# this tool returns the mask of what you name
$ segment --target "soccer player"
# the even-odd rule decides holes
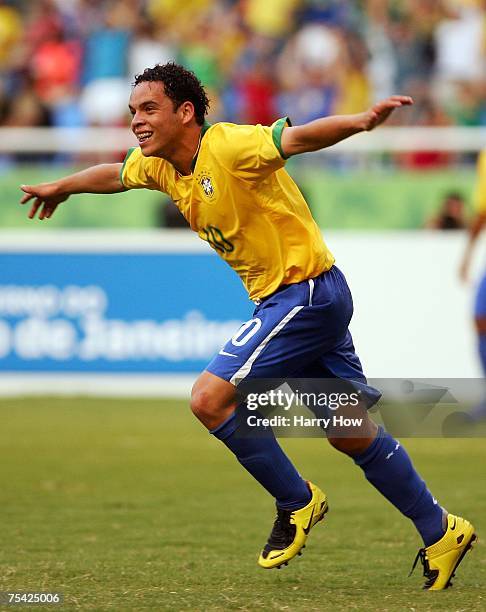
[[[469,239],[463,257],[460,268],[460,276],[463,281],[468,281],[470,264],[473,252],[478,238],[486,223],[486,148],[479,154],[477,166],[477,176],[478,178],[474,195],[474,201],[476,213],[469,227]],[[480,359],[484,375],[486,376],[486,272],[479,284],[476,295],[474,312],[475,326],[477,335],[479,352]],[[472,410],[469,416],[475,421],[486,419],[486,399]]]
[[[292,155],[323,149],[357,133],[370,130],[383,122],[396,109],[413,103],[408,96],[393,96],[356,115],[326,117],[294,128],[286,117],[276,121],[271,127],[222,123],[209,125],[205,119],[209,103],[203,87],[192,73],[173,63],[151,67],[136,77],[129,103],[132,120],[131,127],[140,145],[128,151],[124,164],[102,164],[50,183],[23,186],[22,204],[33,200],[28,217],[50,218],[60,204],[76,193],[115,193],[130,189],[145,188],[163,191],[172,198],[194,231],[211,246],[239,275],[256,307],[251,319],[244,324],[212,360],[193,386],[191,404],[195,416],[234,454],[239,462],[276,500],[277,516],[271,534],[258,559],[262,568],[281,567],[302,551],[310,530],[323,518],[328,508],[326,495],[315,485],[303,479],[283,451],[274,436],[241,436],[241,421],[236,418],[236,386],[251,379],[315,377],[366,381],[348,329],[353,310],[352,298],[344,276],[337,267],[298,188],[283,167]],[[404,448],[368,417],[366,408],[376,401],[380,393],[362,383],[364,401],[358,408],[364,421],[358,435],[345,437],[330,432],[327,437],[332,446],[351,457],[367,478],[398,510],[413,521],[425,544],[417,556],[423,563],[427,589],[440,590],[449,586],[452,574],[475,538],[474,529],[468,521],[447,513],[436,501],[413,466]]]

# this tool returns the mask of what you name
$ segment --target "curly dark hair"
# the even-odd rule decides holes
[[[172,62],[169,62],[163,65],[159,64],[152,68],[146,68],[143,73],[135,76],[134,87],[143,82],[155,82],[159,81],[163,83],[166,95],[171,99],[176,110],[183,102],[189,101],[194,105],[196,122],[202,126],[209,107],[209,100],[206,94],[204,87],[194,73],[186,69],[182,66]]]

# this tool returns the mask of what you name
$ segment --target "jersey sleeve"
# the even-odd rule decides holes
[[[486,216],[486,149],[480,153],[478,160],[477,173],[477,181],[474,196],[474,202],[477,212]]]
[[[222,162],[234,175],[246,180],[256,180],[264,178],[284,166],[286,161],[281,145],[281,137],[283,129],[291,124],[289,118],[281,118],[271,126],[253,125],[234,125],[228,124],[221,128]]]
[[[146,188],[156,190],[163,190],[163,187],[158,183],[154,177],[153,166],[153,160],[148,157],[144,157],[139,147],[135,147],[128,150],[120,174],[120,180],[123,186],[128,189]]]

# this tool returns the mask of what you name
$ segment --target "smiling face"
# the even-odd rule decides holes
[[[182,136],[184,127],[191,118],[188,114],[193,108],[191,103],[183,103],[176,110],[173,102],[165,93],[164,86],[161,81],[145,81],[135,86],[130,97],[129,108],[132,115],[131,129],[137,137],[144,156],[153,156],[164,157],[173,155]]]

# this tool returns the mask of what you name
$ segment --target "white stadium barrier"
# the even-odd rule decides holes
[[[380,127],[374,131],[363,134],[358,134],[349,139],[322,151],[318,154],[330,155],[345,153],[404,152],[437,150],[457,153],[478,151],[486,146],[486,128],[470,127]],[[109,128],[105,127],[95,128],[5,128],[0,128],[0,153],[32,153],[37,152],[56,153],[118,153],[138,144],[128,128]]]

